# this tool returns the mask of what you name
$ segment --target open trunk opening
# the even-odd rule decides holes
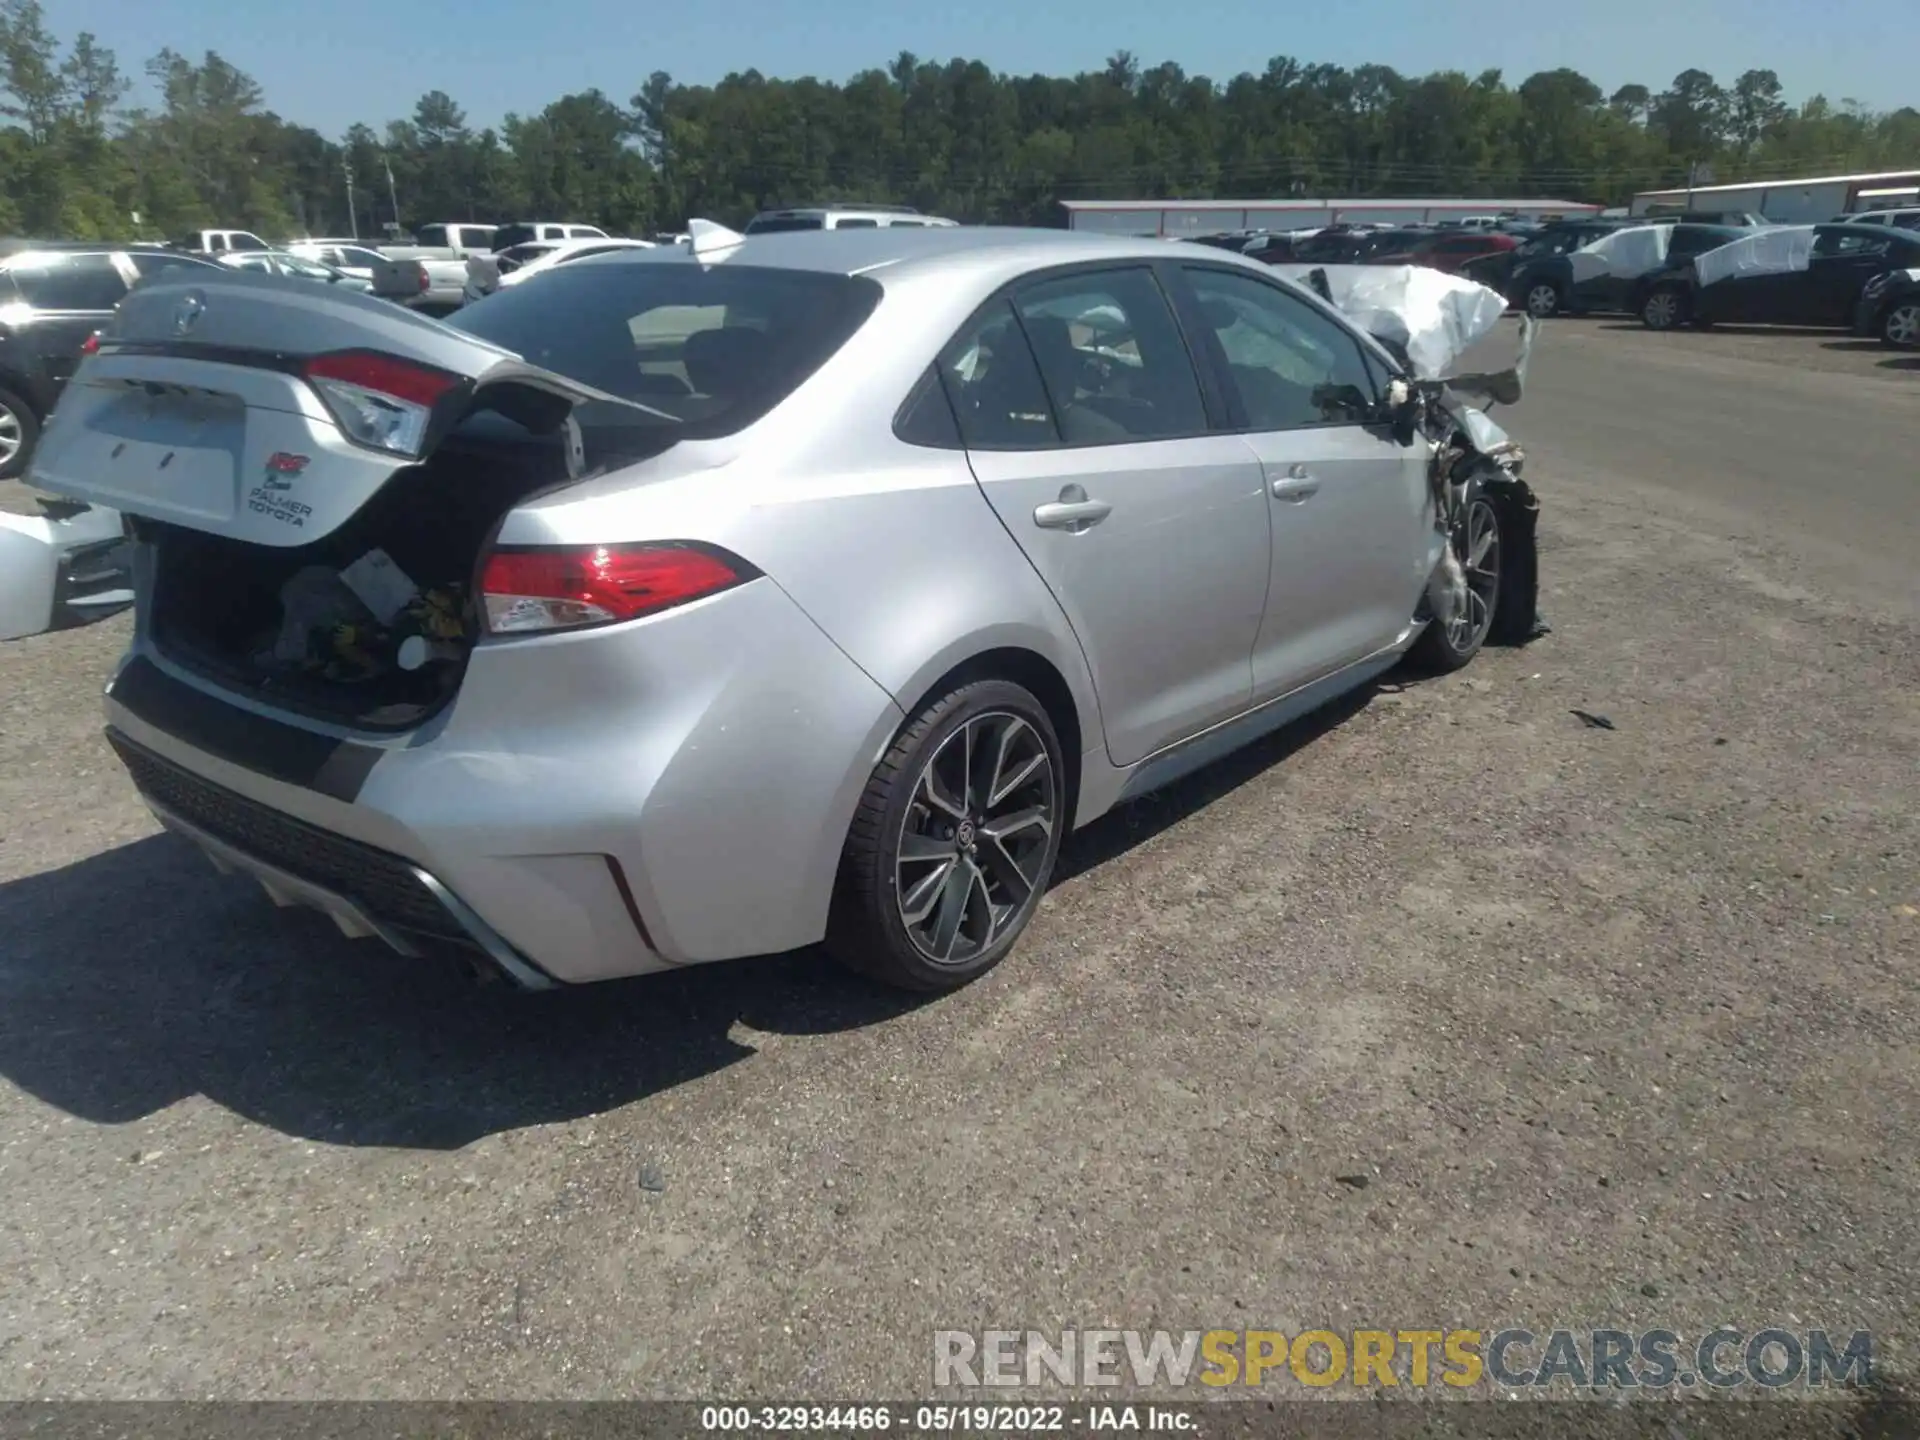
[[[270,704],[357,728],[401,731],[422,723],[457,694],[472,645],[481,634],[477,601],[471,590],[482,549],[507,511],[533,494],[568,482],[565,431],[535,435],[496,415],[478,415],[466,422],[424,462],[397,472],[352,518],[311,546],[269,547],[159,522],[137,522],[136,534],[155,548],[152,637],[166,657]],[[661,432],[654,449],[671,443],[670,432]]]

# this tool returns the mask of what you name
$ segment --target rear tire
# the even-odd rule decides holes
[[[1407,654],[1412,667],[1430,674],[1446,674],[1466,667],[1482,649],[1497,620],[1502,584],[1505,546],[1499,507],[1487,490],[1481,474],[1471,476],[1461,508],[1461,519],[1449,536],[1449,549],[1464,564],[1466,592],[1462,600],[1466,622],[1445,623],[1436,614]]]
[[[1879,327],[1879,337],[1884,344],[1897,349],[1920,349],[1920,298],[1906,298],[1890,304],[1881,316]]]
[[[40,426],[37,418],[21,398],[10,390],[0,389],[0,479],[12,479],[25,471],[36,445]]]
[[[1023,687],[1000,679],[966,682],[931,702],[904,728],[867,783],[845,843],[826,941],[829,952],[853,969],[897,988],[928,993],[956,989],[992,968],[1012,950],[1047,889],[1067,823],[1066,773],[1055,729],[1043,705]]]

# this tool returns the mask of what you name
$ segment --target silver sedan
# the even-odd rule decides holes
[[[1493,511],[1474,508],[1469,556],[1435,519],[1431,445],[1390,422],[1400,362],[1309,291],[1225,251],[1067,232],[975,228],[846,230],[743,238],[697,223],[690,243],[585,260],[478,302],[444,325],[364,297],[242,276],[193,277],[136,291],[77,377],[41,448],[35,483],[136,516],[138,631],[106,698],[109,736],[156,815],[228,868],[406,954],[448,941],[531,987],[655,971],[818,943],[886,982],[930,990],[962,984],[1006,957],[1036,910],[1067,832],[1375,677],[1411,651],[1439,670],[1466,664],[1488,634],[1500,553]],[[1472,592],[1450,624],[1429,624],[1422,595],[1440,565]]]

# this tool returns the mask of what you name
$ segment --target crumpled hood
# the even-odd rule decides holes
[[[1360,328],[1405,353],[1416,379],[1437,380],[1446,378],[1469,348],[1495,331],[1509,305],[1501,293],[1470,279],[1421,266],[1293,265],[1273,266],[1273,270],[1305,288],[1312,288],[1307,276],[1317,269],[1326,274],[1332,304]]]

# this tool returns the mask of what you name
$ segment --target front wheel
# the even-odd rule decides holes
[[[24,400],[10,391],[0,388],[0,479],[12,478],[24,472],[30,459],[38,437],[39,425],[35,416]]]
[[[1429,591],[1443,591],[1428,602],[1433,616],[1407,656],[1415,667],[1433,673],[1449,673],[1465,667],[1479,653],[1492,629],[1497,612],[1502,579],[1503,541],[1499,510],[1479,475],[1471,478],[1457,518],[1449,532],[1448,549]]]
[[[1682,324],[1686,318],[1686,305],[1680,293],[1671,289],[1660,289],[1649,294],[1642,304],[1640,314],[1645,327],[1655,330],[1669,330]]]
[[[1046,710],[1028,690],[1006,680],[983,680],[962,685],[928,704],[902,732],[868,782],[845,845],[827,938],[828,949],[847,965],[893,986],[926,992],[954,989],[991,969],[1013,948],[1047,888],[1067,823],[1065,771],[1058,740]]]
[[[1528,314],[1536,318],[1549,318],[1559,313],[1564,303],[1559,288],[1550,282],[1537,282],[1527,288],[1523,298],[1523,306]]]
[[[1920,298],[1901,300],[1887,307],[1880,324],[1880,337],[1884,343],[1894,348],[1909,349],[1920,348]]]

